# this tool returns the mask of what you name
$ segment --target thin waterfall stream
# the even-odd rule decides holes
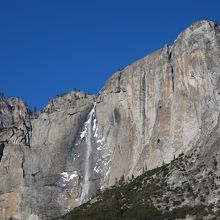
[[[95,112],[96,103],[95,103],[91,111],[90,111],[88,120],[86,123],[86,150],[85,159],[84,172],[84,176],[82,184],[82,190],[80,200],[80,204],[84,203],[85,202],[89,199],[88,197],[90,186],[90,176],[91,178],[90,169],[90,158],[92,150],[92,132],[93,116]]]

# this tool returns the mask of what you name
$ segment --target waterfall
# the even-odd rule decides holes
[[[93,116],[95,112],[96,102],[89,114],[89,118],[88,119],[86,123],[85,121],[85,128],[86,146],[86,150],[84,168],[84,176],[82,184],[82,190],[80,200],[80,204],[84,203],[85,202],[89,199],[88,197],[90,186],[90,180],[89,180],[91,176],[90,171],[90,157],[92,150],[92,132]]]

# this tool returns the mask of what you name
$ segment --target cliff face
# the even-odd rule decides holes
[[[113,75],[111,79],[107,81],[98,98],[97,111],[97,120],[103,128],[102,132],[106,140],[106,146],[111,147],[114,152],[111,157],[112,163],[112,171],[110,175],[110,184],[114,182],[114,177],[119,176],[123,174],[127,175],[133,173],[138,174],[142,171],[142,167],[146,166],[150,169],[163,164],[162,162],[169,162],[174,156],[191,149],[194,144],[206,134],[210,132],[217,123],[219,114],[220,86],[219,82],[220,66],[220,38],[219,27],[212,22],[202,21],[194,24],[178,36],[172,47],[166,46],[162,49],[124,69],[124,70]],[[117,165],[122,163],[122,167]]]
[[[3,124],[1,135],[1,145],[3,150],[3,154],[0,165],[0,188],[1,192],[0,199],[0,219],[8,219],[12,216],[21,219],[46,219],[51,216],[56,216],[65,213],[70,206],[71,208],[79,204],[74,200],[79,197],[81,192],[80,180],[80,176],[76,174],[72,162],[73,157],[72,150],[79,131],[89,112],[94,102],[94,97],[79,93],[71,93],[58,98],[51,100],[47,107],[39,113],[34,114],[30,114],[22,101],[17,101],[14,107],[10,100],[1,100],[4,104],[2,111],[2,119],[6,118],[9,122],[4,126]],[[17,123],[13,123],[15,117],[19,119]]]
[[[42,111],[32,115],[20,99],[0,99],[0,219],[8,219],[13,216],[18,219],[45,219],[63,214],[74,207],[86,201],[99,190],[113,185],[121,176],[139,175],[143,169],[151,169],[169,162],[181,153],[189,152],[201,145],[199,152],[203,152],[198,158],[198,163],[207,162],[213,157],[213,147],[218,154],[217,145],[209,143],[211,134],[217,142],[218,136],[218,124],[220,101],[220,28],[213,22],[204,20],[195,23],[180,34],[172,46],[167,46],[115,73],[107,82],[97,97],[79,93],[73,92],[52,100]]]

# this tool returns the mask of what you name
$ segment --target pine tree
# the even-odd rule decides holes
[[[124,184],[125,180],[124,175],[122,175],[119,181],[119,185],[120,185]]]

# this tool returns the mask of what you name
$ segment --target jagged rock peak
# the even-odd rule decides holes
[[[175,45],[180,39],[185,38],[198,37],[204,35],[211,35],[212,33],[216,34],[215,33],[220,31],[219,24],[217,22],[210,20],[200,20],[196,22],[195,22],[178,35],[177,39],[174,42]]]
[[[95,99],[95,95],[90,95],[84,92],[80,92],[72,91],[71,92],[62,94],[63,95],[58,95],[57,97],[50,100],[48,104],[43,110],[45,112],[51,112],[59,110],[68,109],[66,108],[76,107],[77,103],[79,103],[83,102],[83,100],[91,99]]]
[[[203,27],[214,29],[220,25],[215,21],[206,19],[202,19],[204,20],[200,20],[192,23],[193,24],[189,26],[186,30],[190,29],[193,30]]]
[[[178,35],[177,39],[173,43],[173,45],[164,45],[164,47],[153,52],[138,60],[122,69],[115,72],[106,82],[100,91],[99,94],[105,95],[109,93],[114,93],[125,92],[124,75],[128,74],[136,69],[140,69],[150,61],[152,57],[156,57],[160,54],[167,54],[169,59],[170,57],[171,59],[173,48],[178,46],[178,50],[182,50],[184,53],[184,49],[188,50],[192,47],[203,47],[203,45],[207,43],[211,43],[215,41],[219,41],[220,37],[220,27],[218,23],[214,21],[210,20],[200,20],[195,22]],[[98,100],[102,99],[99,96]]]
[[[27,117],[29,110],[24,101],[17,97],[11,97],[7,99],[2,96],[0,96],[0,128],[7,128],[18,123],[22,120],[25,120],[26,116]]]

